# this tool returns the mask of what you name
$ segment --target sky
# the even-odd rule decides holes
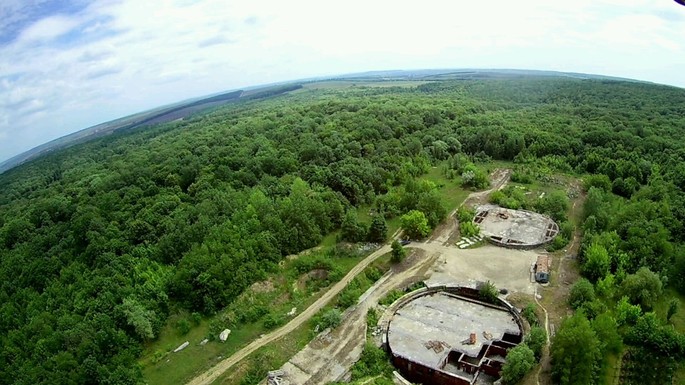
[[[618,76],[685,87],[685,8],[670,0],[586,0],[564,1],[534,0],[426,0],[410,2],[379,0],[314,1],[306,0],[0,0],[0,161],[80,129],[173,102],[242,87],[296,79],[375,70],[441,68],[507,68],[553,70]]]

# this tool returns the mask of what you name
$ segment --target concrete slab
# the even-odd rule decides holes
[[[499,289],[505,288],[512,292],[519,292],[529,294],[534,294],[535,285],[531,279],[531,267],[543,251],[537,251],[506,249],[490,245],[485,245],[474,249],[450,247],[440,248],[441,257],[434,264],[430,277],[425,281],[428,286],[460,286],[475,287],[478,282],[491,281]]]
[[[499,244],[510,247],[533,247],[545,244],[550,241],[557,235],[559,228],[557,224],[550,218],[541,214],[522,210],[513,210],[504,208],[494,205],[482,205],[477,208],[476,218],[474,221],[480,228],[482,235]]]
[[[483,344],[488,341],[483,337],[483,333],[488,333],[494,339],[502,339],[504,333],[520,334],[520,330],[513,316],[508,312],[457,298],[446,293],[440,292],[415,299],[399,309],[390,322],[388,333],[388,343],[394,354],[401,356],[430,367],[439,368],[445,360],[451,350],[465,353],[471,356],[477,356]],[[476,343],[471,345],[461,343],[469,338],[470,333],[476,333]],[[432,342],[442,344],[436,349],[425,346]]]

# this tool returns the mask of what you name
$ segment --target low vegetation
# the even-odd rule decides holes
[[[140,361],[156,354],[145,349],[174,332],[194,337],[214,319],[233,312],[231,322],[259,323],[259,330],[277,327],[284,319],[263,309],[260,298],[242,299],[250,286],[280,272],[288,256],[315,247],[335,233],[348,242],[380,242],[388,236],[382,229],[400,225],[412,237],[421,239],[447,215],[446,195],[460,186],[481,190],[490,186],[483,164],[492,160],[514,162],[513,181],[524,185],[560,174],[582,175],[587,198],[580,225],[584,238],[578,255],[581,271],[595,291],[594,299],[580,295],[576,313],[560,326],[552,346],[552,371],[558,384],[597,384],[607,369],[602,353],[623,357],[623,384],[682,382],[683,310],[677,304],[668,316],[669,303],[685,295],[685,143],[682,139],[684,92],[680,89],[633,82],[530,77],[428,82],[412,87],[316,89],[260,100],[247,100],[178,121],[120,132],[44,156],[0,175],[0,384],[143,383]],[[569,196],[551,192],[531,203],[512,189],[495,198],[510,206],[530,207],[553,217],[562,228],[551,247],[557,250],[572,239],[573,227],[565,223]],[[617,354],[597,341],[603,329],[594,322],[607,316],[615,320],[622,347]],[[342,260],[331,256],[330,279],[335,278]],[[160,371],[157,383],[169,382]],[[326,260],[309,262],[325,268]],[[162,343],[160,357],[169,347]],[[655,370],[643,367],[658,362]]]

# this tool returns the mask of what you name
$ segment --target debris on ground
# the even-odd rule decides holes
[[[477,341],[476,334],[475,332],[472,332],[468,338],[462,341],[461,340],[461,344],[466,345],[474,345],[476,342]]]
[[[229,329],[225,329],[220,333],[219,338],[221,342],[225,342],[227,339],[231,332],[231,330]]]
[[[184,349],[189,345],[189,341],[186,341],[178,347],[172,352],[176,353],[179,352]]]
[[[281,384],[283,380],[282,378],[285,374],[286,373],[282,370],[272,370],[274,371],[269,371],[267,374],[267,384],[270,385],[281,385]]]
[[[427,349],[431,349],[435,351],[435,353],[439,353],[443,351],[444,349],[448,349],[452,346],[442,341],[431,340],[424,343],[424,345]]]

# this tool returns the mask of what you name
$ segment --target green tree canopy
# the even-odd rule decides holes
[[[634,274],[628,275],[623,282],[621,288],[622,293],[627,296],[632,303],[641,306],[643,310],[649,310],[655,305],[663,290],[663,286],[661,280],[657,274],[651,271],[646,267],[642,267]]]
[[[601,347],[596,335],[589,322],[582,312],[577,312],[571,317],[564,320],[554,337],[551,347],[552,377],[555,382],[561,385],[593,385],[597,383],[599,372],[601,356]]]
[[[428,222],[423,212],[416,210],[412,210],[400,217],[401,221],[401,225],[405,233],[409,238],[414,239],[420,239],[426,237],[430,232],[430,227],[428,226]]]
[[[392,241],[391,247],[392,251],[391,252],[391,261],[394,263],[398,263],[404,260],[405,257],[407,252],[397,239]]]
[[[506,356],[506,361],[502,368],[501,377],[505,385],[515,385],[532,369],[535,364],[535,358],[534,353],[524,342],[511,349]]]

